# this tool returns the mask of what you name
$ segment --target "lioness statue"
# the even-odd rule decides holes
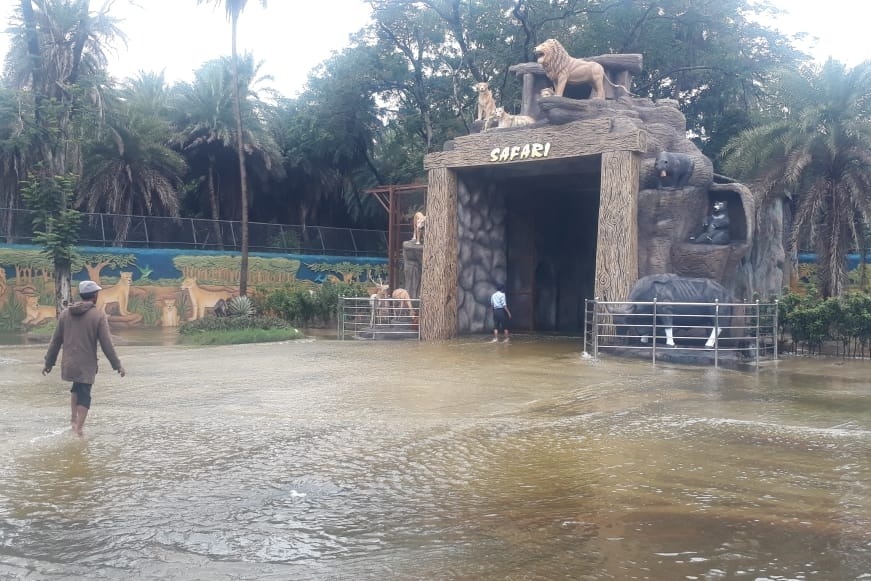
[[[477,110],[477,120],[486,120],[492,116],[496,109],[495,100],[487,82],[480,82],[473,85],[478,95]]]
[[[591,99],[605,99],[604,84],[606,80],[611,87],[622,89],[631,95],[627,88],[613,83],[606,76],[602,65],[594,61],[571,57],[558,40],[549,39],[534,48],[534,52],[537,57],[537,61],[543,68],[547,77],[554,85],[554,96],[563,96],[567,84],[588,84],[592,86]]]

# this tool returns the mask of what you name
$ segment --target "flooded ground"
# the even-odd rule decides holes
[[[105,370],[98,376],[84,440],[68,432],[68,387],[57,374],[40,376],[43,345],[0,346],[0,389],[3,395],[0,449],[0,578],[204,579],[871,579],[871,362],[794,358],[764,365],[759,372],[688,368],[612,359],[586,360],[576,339],[520,337],[509,345],[488,343],[483,336],[438,343],[315,340],[233,347],[188,347],[130,342],[118,348],[129,374],[123,379]]]

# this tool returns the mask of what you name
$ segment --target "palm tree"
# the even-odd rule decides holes
[[[237,214],[242,197],[238,191],[239,179],[229,168],[236,153],[235,121],[233,117],[232,73],[229,59],[223,58],[207,62],[195,72],[194,82],[180,84],[175,88],[174,109],[177,115],[175,121],[177,133],[174,139],[188,161],[193,176],[200,176],[197,191],[207,194],[218,245],[222,241],[219,219],[232,218]],[[275,140],[267,130],[265,120],[271,114],[268,107],[260,98],[254,86],[262,80],[257,75],[260,67],[248,53],[239,60],[239,85],[245,94],[241,102],[246,162],[245,167],[251,169],[251,179],[265,182],[270,178],[282,176],[281,155]],[[233,194],[231,198],[223,198],[222,195]]]
[[[126,240],[132,215],[179,216],[179,193],[182,188],[187,165],[181,155],[169,147],[172,131],[164,112],[168,101],[155,93],[162,78],[149,78],[145,76],[136,81],[130,81],[122,92],[125,98],[115,105],[98,139],[86,144],[83,169],[80,186],[79,203],[92,212],[98,211],[115,214],[115,241],[119,243]],[[153,92],[140,91],[149,86]]]
[[[38,157],[26,171],[33,174],[30,200],[40,200],[44,207],[40,210],[54,214],[42,221],[46,228],[47,240],[74,240],[78,215],[67,205],[73,201],[66,194],[71,185],[70,176],[80,169],[81,138],[89,116],[100,115],[107,60],[103,48],[107,41],[124,37],[108,14],[109,2],[98,12],[90,12],[88,0],[21,0],[12,29],[12,40],[6,73],[19,89],[25,89],[32,100],[35,143]],[[53,251],[55,287],[58,309],[70,298],[71,258],[72,248],[55,246]],[[63,193],[52,204],[47,195],[54,191]],[[52,228],[65,235],[52,238]],[[49,184],[62,183],[64,187],[52,189]],[[44,195],[36,195],[41,188]]]
[[[820,294],[824,297],[837,296],[843,293],[847,284],[846,255],[852,247],[862,247],[865,226],[871,215],[871,69],[871,60],[850,69],[831,59],[821,66],[811,66],[783,73],[774,88],[775,105],[763,123],[736,136],[724,148],[724,169],[739,176],[749,176],[761,180],[763,198],[793,191],[796,210],[790,248],[794,255],[804,232],[816,251]]]
[[[241,297],[247,295],[248,266],[248,199],[245,164],[244,141],[242,130],[241,101],[239,87],[237,41],[237,28],[238,20],[247,3],[247,0],[198,0],[198,4],[205,2],[225,6],[227,18],[231,21],[232,37],[233,86],[233,96],[234,114],[236,125],[237,154],[239,167],[241,190],[241,227],[242,231],[241,252],[240,283],[239,293]],[[266,8],[266,0],[260,0],[262,6]]]

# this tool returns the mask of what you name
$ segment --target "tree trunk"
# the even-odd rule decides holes
[[[239,296],[247,296],[248,270],[248,244],[249,240],[248,221],[248,202],[247,181],[244,152],[244,141],[241,114],[241,100],[239,86],[237,44],[237,29],[238,15],[234,13],[232,21],[232,56],[234,107],[237,137],[237,152],[239,165],[241,186],[241,257],[239,287]]]
[[[221,227],[219,222],[220,218],[219,201],[215,187],[214,174],[214,160],[213,156],[209,156],[208,185],[211,212],[213,223],[213,229],[216,239],[218,249],[224,250]]]

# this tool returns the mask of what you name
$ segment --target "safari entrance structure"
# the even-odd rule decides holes
[[[523,85],[521,110],[515,116],[498,109],[486,83],[476,86],[480,103],[475,132],[444,144],[443,151],[427,155],[424,162],[428,175],[425,233],[420,271],[421,339],[438,340],[492,329],[489,297],[498,282],[506,283],[514,330],[580,333],[585,330],[585,299],[617,303],[628,299],[638,278],[658,274],[710,280],[724,287],[739,303],[757,293],[767,296],[780,292],[784,256],[779,218],[767,222],[763,240],[757,239],[757,211],[751,191],[743,185],[714,174],[713,165],[686,136],[686,121],[675,101],[643,98],[630,94],[632,77],[642,70],[642,55],[607,55],[582,60],[570,57],[555,39],[536,47],[537,62],[516,65],[510,69]]]

